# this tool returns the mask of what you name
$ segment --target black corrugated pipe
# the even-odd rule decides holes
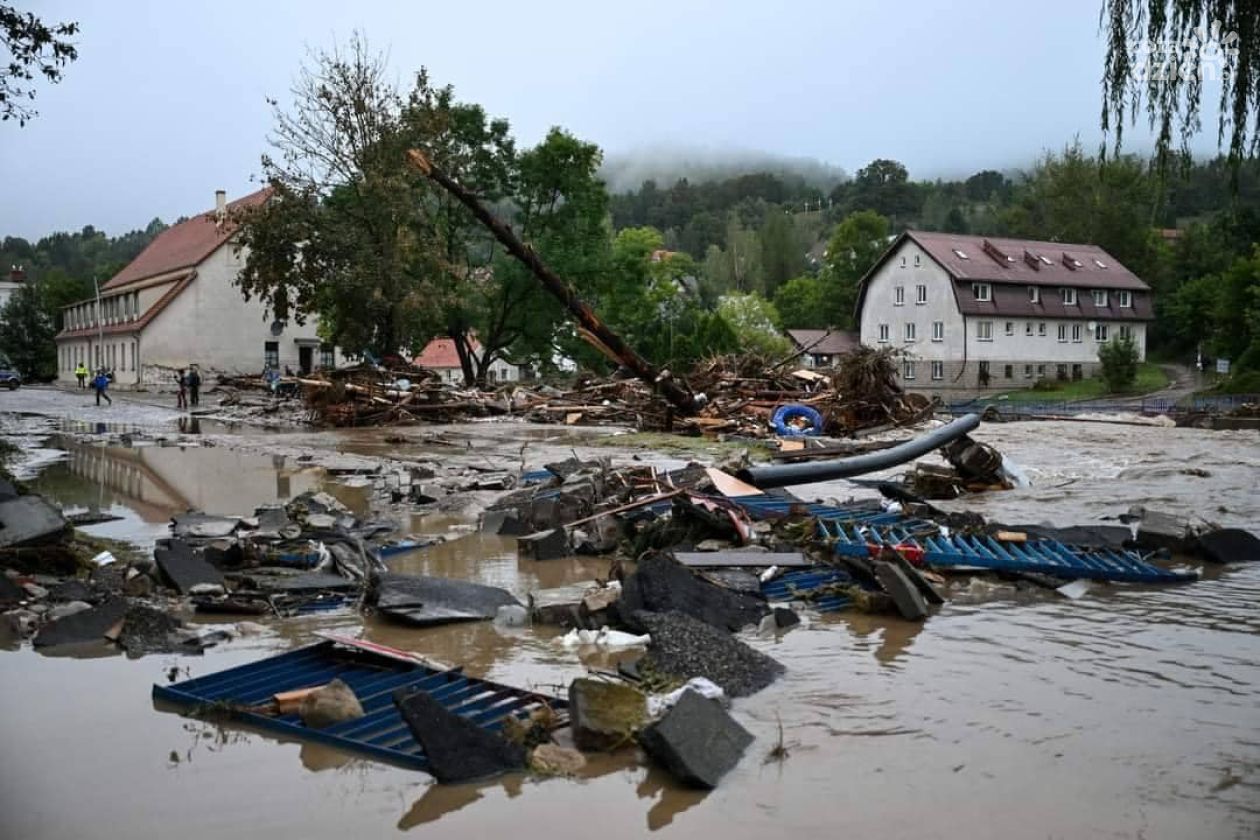
[[[746,468],[736,473],[739,479],[760,488],[771,488],[818,482],[867,474],[911,461],[965,435],[979,426],[981,419],[979,414],[973,413],[962,416],[927,434],[885,450],[829,461],[774,465]]]

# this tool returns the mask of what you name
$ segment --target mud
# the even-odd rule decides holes
[[[380,836],[436,824],[446,836],[623,837],[659,830],[674,837],[1034,837],[1251,838],[1260,826],[1260,566],[1208,569],[1202,582],[1180,587],[1096,586],[1078,602],[1002,588],[951,601],[923,625],[847,613],[818,618],[777,638],[740,637],[787,666],[786,676],[753,697],[735,700],[732,713],[757,738],[742,762],[708,795],[680,789],[629,754],[593,758],[577,780],[510,777],[486,785],[438,787],[426,776],[331,751],[155,711],[148,690],[176,669],[181,677],[208,673],[309,642],[313,629],[362,632],[374,640],[464,665],[470,674],[557,692],[588,668],[615,664],[606,654],[584,659],[552,642],[558,628],[498,628],[488,622],[416,630],[344,613],[294,619],[211,650],[202,658],[50,658],[28,649],[0,652],[0,739],[7,757],[0,775],[0,837],[266,837]],[[1260,433],[1026,423],[983,426],[977,435],[1022,465],[1035,487],[949,503],[1004,520],[1091,524],[1137,503],[1253,529],[1260,520]],[[144,469],[221,512],[237,512],[288,475],[289,491],[339,485],[300,453],[379,455],[394,458],[491,458],[514,469],[523,443],[529,465],[581,445],[583,438],[498,425],[464,429],[407,430],[416,442],[385,449],[367,433],[250,435],[232,445],[110,454],[144,476],[140,481],[104,483],[95,471],[70,469],[73,455],[44,454],[37,481],[57,499],[90,508],[93,494],[125,520],[89,528],[149,539],[172,504]],[[459,577],[505,588],[516,595],[604,575],[606,560],[518,560],[513,541],[471,533],[460,514],[433,514],[407,523],[415,529],[460,538],[391,560],[394,570]],[[870,492],[839,483],[801,489],[806,496],[845,498]],[[361,488],[340,488],[342,501],[365,503]],[[93,458],[111,448],[79,440]],[[781,723],[784,750],[763,761],[778,741]]]

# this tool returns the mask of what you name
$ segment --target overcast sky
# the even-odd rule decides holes
[[[284,98],[309,48],[325,48],[359,30],[389,57],[400,82],[425,64],[436,82],[454,84],[458,95],[510,120],[521,143],[537,142],[551,125],[561,125],[615,155],[672,147],[754,151],[819,159],[852,172],[877,156],[904,161],[913,177],[966,175],[979,169],[1018,167],[1079,135],[1091,150],[1099,142],[1100,80],[1104,42],[1098,31],[1100,0],[1063,0],[1036,8],[1009,0],[954,2],[701,2],[642,0],[629,4],[586,2],[376,2],[336,0],[214,0],[195,3],[135,0],[17,3],[49,21],[79,21],[79,56],[59,86],[40,85],[37,118],[22,129],[11,121],[0,125],[0,234],[30,236],[92,224],[113,234],[210,208],[216,187],[236,197],[252,189],[272,119],[266,96]],[[1214,151],[1215,131],[1209,131],[1200,149]],[[1136,131],[1131,143],[1142,149],[1145,132]]]

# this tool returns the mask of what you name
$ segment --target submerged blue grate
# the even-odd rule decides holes
[[[523,714],[545,704],[557,710],[567,708],[567,701],[464,675],[460,669],[440,670],[418,663],[355,649],[348,650],[329,640],[301,649],[169,686],[154,685],[153,697],[193,711],[218,704],[231,704],[233,719],[286,737],[319,743],[407,767],[427,770],[428,760],[393,704],[393,692],[400,688],[427,692],[449,709],[487,729],[498,730],[507,716]],[[354,691],[364,709],[365,717],[318,730],[305,727],[296,714],[272,716],[239,708],[265,704],[277,693],[326,684],[338,677]]]
[[[828,568],[815,568],[789,571],[761,585],[761,593],[769,602],[803,601],[820,612],[834,612],[848,607],[851,602],[847,597],[835,594],[813,596],[814,591],[827,587],[852,582],[852,578],[843,570]]]

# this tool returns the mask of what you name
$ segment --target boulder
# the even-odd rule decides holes
[[[763,598],[734,591],[702,579],[675,561],[662,555],[652,554],[640,561],[637,570],[624,580],[622,594],[617,605],[617,611],[622,621],[638,632],[644,631],[634,623],[634,616],[641,611],[661,613],[676,611],[692,616],[710,625],[729,631],[735,631],[747,625],[758,623],[770,610]]]
[[[364,711],[358,699],[351,688],[339,679],[334,679],[326,685],[312,692],[304,697],[299,708],[299,716],[307,727],[318,729],[325,728],[334,724],[363,717]]]
[[[721,687],[728,696],[735,697],[751,695],[772,683],[785,670],[782,664],[735,638],[725,631],[680,612],[662,614],[642,613],[636,614],[636,624],[646,629],[651,636],[646,662],[653,670],[684,679],[704,677]]]
[[[1254,534],[1242,529],[1228,528],[1215,530],[1201,535],[1197,538],[1198,551],[1206,561],[1217,563],[1230,563],[1260,561],[1260,540]]]
[[[495,732],[482,728],[472,721],[449,710],[426,692],[409,693],[404,687],[393,694],[394,702],[412,734],[426,753],[430,771],[440,783],[455,783],[477,780],[524,768],[526,764],[526,754],[524,748],[507,740]]]
[[[639,741],[646,753],[685,785],[702,789],[714,789],[724,775],[736,766],[754,737],[726,712],[719,701],[707,698],[689,689],[662,718],[644,729],[639,736]]]
[[[569,776],[574,775],[586,767],[586,760],[582,753],[576,750],[559,746],[555,744],[547,743],[536,747],[530,755],[530,766],[536,772],[547,775],[558,775]]]
[[[611,751],[630,743],[636,730],[644,723],[647,713],[646,695],[625,684],[584,678],[572,681],[569,690],[569,712],[574,741],[578,748],[585,751]]]

